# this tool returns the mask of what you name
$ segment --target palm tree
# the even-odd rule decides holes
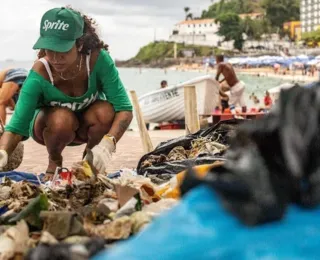
[[[184,9],[185,13],[185,20],[189,20],[188,19],[190,8],[189,7],[185,7]]]
[[[187,17],[186,15],[186,20],[191,19],[189,20],[193,20],[193,14],[192,13],[188,13]]]

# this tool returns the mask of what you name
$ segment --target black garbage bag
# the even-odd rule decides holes
[[[254,121],[250,123],[244,124],[239,128],[239,134],[246,133],[249,137],[257,146],[270,174],[275,175],[281,179],[286,178],[286,184],[289,185],[290,200],[305,206],[316,206],[320,201],[320,162],[318,159],[320,155],[320,124],[320,93],[318,88],[312,88],[308,89],[302,88],[297,85],[291,89],[282,91],[280,95],[279,101],[276,105],[275,110],[269,115],[260,120]],[[243,153],[248,152],[244,148]]]
[[[226,161],[222,166],[214,168],[203,178],[199,179],[193,170],[189,170],[181,187],[181,193],[184,194],[190,190],[201,184],[205,184],[214,189],[220,198],[224,208],[237,217],[246,225],[255,225],[277,220],[281,219],[285,212],[287,206],[288,198],[287,194],[284,188],[280,183],[286,183],[282,180],[278,180],[276,175],[270,175],[256,145],[253,144],[248,137],[242,136],[242,147],[247,147],[247,152],[243,153],[238,147],[233,147],[232,153],[229,153]]]
[[[246,120],[234,119],[223,121],[211,127],[201,130],[196,133],[185,136],[160,143],[155,149],[154,151],[143,156],[140,160],[137,167],[137,171],[139,175],[151,175],[172,174],[176,174],[190,167],[198,165],[215,163],[213,162],[223,160],[223,153],[214,155],[206,153],[201,154],[195,158],[189,159],[170,161],[166,161],[166,156],[176,147],[182,147],[187,150],[191,149],[192,141],[199,138],[210,137],[216,140],[223,145],[228,145],[239,124],[244,122]],[[145,167],[144,162],[148,160],[152,161],[156,157],[156,161]]]
[[[320,155],[320,130],[319,126],[320,114],[320,90],[316,88],[307,89],[296,86],[291,89],[282,91],[278,102],[272,112],[263,118],[242,124],[238,129],[225,156],[226,162],[219,168],[213,168],[209,174],[203,179],[198,179],[190,169],[181,188],[182,195],[200,184],[206,184],[213,188],[221,199],[222,203],[226,209],[236,216],[245,224],[253,225],[277,220],[282,218],[289,203],[296,203],[302,206],[309,207],[320,205],[320,163],[318,159]]]
[[[27,260],[74,260],[72,259],[82,260],[89,259],[105,249],[105,240],[98,238],[94,238],[84,244],[71,244],[63,243],[52,245],[41,244],[35,248],[30,250],[25,258]]]

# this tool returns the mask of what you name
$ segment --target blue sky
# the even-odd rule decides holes
[[[116,59],[127,59],[135,55],[141,46],[153,41],[155,32],[157,39],[168,39],[170,33],[174,24],[184,19],[184,7],[189,6],[195,15],[200,15],[203,9],[208,7],[212,1],[208,0],[115,0],[71,0],[67,1],[61,0],[12,0],[4,2],[0,9],[0,31],[1,35],[0,48],[0,60],[4,60],[10,58],[17,60],[33,60],[36,56],[36,52],[31,49],[39,34],[39,25],[41,17],[46,10],[52,8],[71,4],[72,6],[96,19],[99,25],[99,32],[102,39],[109,44],[112,57]]]

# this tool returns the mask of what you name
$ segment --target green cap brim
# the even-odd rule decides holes
[[[74,45],[76,41],[77,40],[64,40],[51,37],[40,37],[33,47],[33,49],[45,49],[57,52],[68,52]]]

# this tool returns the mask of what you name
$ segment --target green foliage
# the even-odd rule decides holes
[[[153,42],[141,48],[138,53],[133,59],[140,62],[147,63],[154,60],[161,60],[167,58],[174,58],[174,42],[158,41],[160,42]],[[183,57],[182,50],[185,49],[190,49],[194,50],[196,56],[201,57],[219,53],[221,51],[215,47],[214,49],[210,46],[187,45],[183,44],[177,44],[177,49],[178,57]]]
[[[280,29],[281,31],[283,27],[283,23],[290,21],[299,20],[300,18],[300,0],[263,0],[262,5],[260,5],[264,8],[266,16],[266,17],[270,22],[271,26]]]
[[[234,47],[239,50],[243,50],[242,49],[244,42],[243,35],[242,37],[244,30],[244,25],[241,21],[240,17],[235,13],[230,12],[228,13],[224,13],[219,16],[216,18],[216,22],[220,24],[220,26],[218,32],[219,35],[224,37],[224,41],[229,41],[234,40]]]
[[[283,29],[283,23],[300,19],[300,0],[222,0],[219,2],[211,5],[208,9],[203,11],[202,18],[213,18],[220,22],[223,28],[220,28],[219,33],[220,35],[225,37],[225,41],[231,40],[235,40],[235,47],[240,50],[241,50],[243,43],[243,39],[242,34],[245,33],[249,39],[260,40],[263,34],[278,33],[282,36],[286,35]],[[242,20],[238,17],[238,14],[246,13],[250,13],[253,12],[262,12],[266,16],[262,19],[253,20],[249,18]]]
[[[320,29],[317,30],[312,32],[303,33],[302,37],[302,41],[303,40],[307,42],[316,44],[316,43],[320,42]]]
[[[173,57],[174,51],[174,43],[162,41],[158,42],[153,42],[141,48],[135,58],[137,60],[144,62],[149,62],[154,59],[155,60],[156,60],[167,57]]]
[[[259,12],[261,9],[260,4],[259,6],[260,1],[254,0],[221,0],[220,2],[213,4],[209,6],[208,10],[203,10],[202,14],[202,18],[216,18],[220,15],[228,12],[232,12],[238,14],[244,13]]]
[[[243,32],[247,35],[248,39],[253,40],[261,40],[261,36],[264,34],[267,34],[272,32],[272,28],[269,21],[266,19],[257,20],[253,20],[249,17],[246,17],[245,19],[241,21],[243,30]]]
[[[184,7],[185,16],[185,20],[191,19],[192,20],[193,19],[193,15],[190,11],[190,8],[188,7]]]

